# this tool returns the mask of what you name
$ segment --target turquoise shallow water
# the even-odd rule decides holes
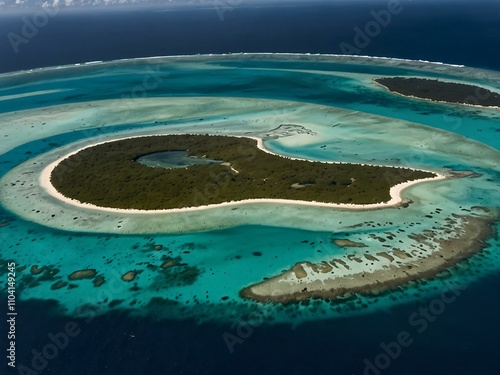
[[[468,214],[474,206],[497,207],[500,196],[498,185],[500,154],[499,126],[500,110],[467,107],[416,100],[393,95],[370,82],[380,75],[415,75],[481,84],[500,91],[500,73],[407,61],[309,56],[240,55],[133,60],[0,75],[0,116],[2,196],[3,209],[0,213],[1,258],[28,268],[18,274],[19,300],[57,300],[66,315],[78,315],[87,304],[98,306],[101,314],[121,309],[139,316],[155,314],[164,319],[194,319],[198,321],[228,321],[256,309],[265,312],[268,323],[284,322],[296,325],[312,320],[369,314],[438,294],[444,286],[458,283],[476,283],[499,272],[498,241],[490,238],[488,250],[455,268],[449,276],[403,287],[396,291],[376,297],[359,297],[336,303],[317,301],[306,305],[270,306],[244,300],[238,294],[243,287],[280,273],[300,261],[319,262],[346,252],[331,242],[335,238],[348,238],[365,243],[372,253],[390,246],[409,247],[418,245],[407,235],[429,230],[454,214]],[[263,137],[265,146],[278,154],[315,160],[353,162],[413,167],[440,171],[443,167],[480,173],[478,177],[423,184],[407,189],[403,195],[415,202],[408,208],[361,212],[350,212],[282,205],[252,205],[195,213],[184,218],[138,217],[110,214],[94,215],[35,195],[38,167],[71,149],[73,142],[94,142],[112,137],[155,132],[248,135]],[[93,267],[107,281],[97,288],[88,280],[69,282],[66,277],[74,271]],[[33,265],[53,267],[39,277],[29,274]],[[137,271],[136,279],[129,283],[120,279],[127,271]],[[180,265],[164,270],[159,266],[174,258]],[[59,289],[52,288],[58,280],[70,283]],[[288,133],[279,126],[291,123]],[[177,229],[170,233],[168,219]]]

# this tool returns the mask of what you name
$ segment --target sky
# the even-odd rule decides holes
[[[48,7],[57,7],[61,8],[78,7],[88,7],[121,5],[162,4],[174,6],[199,5],[204,6],[223,6],[240,5],[244,3],[270,3],[270,0],[0,0],[0,9],[6,9],[10,8],[14,9]],[[296,1],[298,0],[272,0],[272,2],[285,2]]]
[[[138,4],[161,4],[161,3],[174,5],[201,4],[210,4],[218,0],[0,0],[0,8],[23,8],[46,7],[62,7],[60,8],[71,7],[92,6]],[[247,0],[219,0],[222,1],[226,1],[230,2],[235,1],[249,1]]]
[[[97,7],[102,6],[125,5],[135,5],[162,4],[174,6],[201,5],[200,6],[223,6],[247,5],[259,3],[263,4],[276,3],[303,2],[310,2],[313,0],[0,0],[0,9],[15,9],[38,8],[42,7],[49,8],[51,7],[60,8]],[[403,0],[409,2],[453,2],[458,0]],[[372,1],[376,2],[378,0],[325,0],[323,1],[341,3],[341,2],[352,3],[358,1]],[[399,1],[397,0],[386,0],[389,1]],[[499,0],[490,0],[494,2]],[[468,1],[476,1],[474,0],[465,0]]]
[[[218,7],[222,8],[259,5],[262,6],[278,4],[325,2],[330,3],[344,3],[351,4],[357,2],[363,2],[400,1],[398,0],[0,0],[0,9],[22,9],[52,8],[63,9],[71,8],[75,9],[82,8],[110,7],[122,5],[164,5],[168,7],[203,7],[210,8]],[[434,0],[400,0],[403,1],[436,1]],[[441,1],[453,1],[451,0],[438,0]]]

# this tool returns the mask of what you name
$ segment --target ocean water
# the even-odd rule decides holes
[[[0,15],[0,71],[6,71],[100,60],[169,55],[190,54],[256,52],[335,53],[347,53],[341,49],[342,42],[355,47],[356,27],[364,30],[366,25],[374,19],[371,12],[381,12],[388,9],[389,2],[385,0],[358,0],[354,3],[346,1],[314,0],[306,2],[299,1],[263,1],[257,6],[245,1],[193,2],[193,10],[173,9],[171,5],[125,8],[113,11],[103,8],[91,10],[62,10],[54,16],[49,15],[47,25],[37,29],[36,35],[14,49],[6,36],[11,32],[23,37],[23,15],[31,21],[37,10],[21,13],[4,9]],[[401,0],[395,4],[400,4],[402,11],[392,16],[390,22],[359,48],[356,54],[437,61],[500,70],[497,48],[499,32],[500,4],[495,0],[472,1],[468,0],[444,1],[423,1]]]
[[[429,229],[453,214],[464,214],[476,206],[498,207],[499,196],[499,111],[426,102],[394,96],[371,84],[371,78],[383,75],[418,75],[481,84],[500,91],[499,72],[408,61],[295,55],[241,55],[132,60],[0,75],[1,185],[0,235],[2,260],[13,259],[27,270],[18,273],[16,351],[17,371],[5,366],[7,373],[21,373],[22,364],[40,374],[364,374],[497,374],[500,369],[498,357],[499,246],[497,237],[489,239],[490,248],[456,267],[446,276],[410,285],[376,297],[362,297],[335,303],[319,301],[281,306],[244,301],[237,294],[242,287],[280,273],[298,261],[319,261],[345,252],[330,241],[341,235],[367,243],[373,252],[382,245],[370,235],[406,230],[384,244],[414,245],[407,235]],[[215,210],[170,218],[160,215],[126,217],[120,214],[99,215],[59,203],[40,192],[37,174],[51,161],[79,146],[114,137],[158,132],[169,133],[192,132],[258,136],[275,135],[265,140],[265,147],[280,154],[317,160],[407,166],[439,171],[445,168],[474,171],[482,176],[417,185],[403,193],[415,202],[408,208],[365,212],[350,212],[282,205],[251,205],[232,210]],[[99,289],[88,280],[74,282],[75,288],[50,289],[58,277],[86,267],[96,268],[107,280]],[[439,299],[444,288],[455,288],[460,294],[439,313],[417,323],[413,317]],[[32,265],[53,266],[59,270],[54,280],[38,281],[28,275]],[[162,275],[156,269],[165,256],[182,257],[182,272]],[[484,56],[469,64],[470,53],[463,53],[455,59],[439,59],[455,63],[492,68],[493,61]],[[387,363],[381,353],[405,331],[412,343],[393,352]],[[69,323],[76,334],[51,353],[52,334],[60,338]],[[129,270],[141,270],[135,282],[125,283],[119,277]],[[283,124],[295,124],[289,131],[273,130]],[[51,66],[69,62],[63,56]],[[2,350],[8,341],[2,336]],[[37,352],[51,359],[41,360]],[[375,370],[368,363],[381,365]]]

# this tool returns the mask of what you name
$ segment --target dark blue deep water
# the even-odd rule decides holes
[[[0,15],[0,72],[89,61],[166,55],[249,52],[350,53],[365,55],[429,60],[500,70],[500,2],[496,0],[485,1],[463,0],[369,0],[293,1],[293,6],[282,0],[280,5],[251,6],[246,0],[203,1],[204,9],[164,11],[172,8],[167,6],[150,8],[124,8],[118,11],[84,10],[61,11],[55,15],[39,16],[34,20],[35,11],[22,14],[4,10]],[[357,34],[356,27],[364,31],[369,23],[374,21],[373,13],[381,14],[390,9],[394,10],[389,21],[381,21],[383,25],[368,27],[372,37],[355,40]],[[22,30],[26,22],[24,16],[28,22],[36,21],[43,26]],[[354,47],[341,49],[342,44]],[[24,40],[16,39],[13,33]]]
[[[413,375],[430,374],[500,374],[500,360],[498,356],[500,324],[498,313],[500,294],[498,289],[486,289],[480,283],[470,286],[440,314],[427,321],[427,326],[412,324],[408,319],[422,308],[428,308],[431,301],[421,301],[376,314],[304,324],[294,328],[287,325],[259,326],[252,331],[240,331],[229,324],[200,324],[190,321],[169,321],[134,317],[118,312],[95,318],[88,315],[86,320],[57,316],[57,303],[33,301],[18,303],[17,309],[22,313],[17,327],[22,327],[17,342],[18,368],[23,363],[32,370],[33,350],[42,352],[44,347],[52,343],[48,335],[60,333],[68,323],[75,324],[78,335],[70,340],[54,359],[47,362],[40,374],[278,374],[378,374],[372,370],[367,370],[365,359],[373,363],[383,351],[381,344],[391,345],[402,332],[407,332],[413,342],[388,363],[388,368],[380,373]],[[230,353],[223,337],[225,333],[246,338],[233,346],[234,352]],[[500,277],[487,279],[488,285],[499,285]]]
[[[421,300],[374,314],[303,324],[297,327],[285,325],[264,325],[243,333],[244,339],[234,345],[232,354],[224,341],[224,334],[238,335],[236,322],[202,324],[192,321],[172,321],[156,319],[154,313],[146,317],[132,317],[120,311],[90,319],[72,318],[61,314],[56,302],[38,301],[18,302],[16,353],[16,371],[5,366],[5,328],[0,339],[2,373],[70,375],[203,374],[275,374],[384,375],[461,374],[500,375],[500,288],[490,288],[500,284],[500,276],[491,276],[486,280],[471,285],[421,332],[408,321],[411,315],[430,304],[431,300]],[[22,36],[23,17],[31,18],[34,12],[22,14],[4,11],[0,16],[0,72],[89,61],[164,55],[241,52],[284,52],[341,53],[340,44],[344,42],[354,45],[355,27],[363,28],[373,17],[369,12],[387,9],[387,2],[318,3],[303,5],[252,8],[244,1],[233,9],[227,8],[222,19],[214,6],[201,10],[161,12],[162,8],[124,9],[117,11],[61,11],[15,52],[8,35],[12,32]],[[463,1],[402,1],[403,11],[393,17],[390,24],[361,49],[360,54],[437,61],[500,70],[500,1]],[[48,335],[60,333],[69,322],[78,333],[50,361],[33,363],[34,356],[52,343]],[[368,369],[365,360],[373,363],[383,350],[380,345],[394,342],[402,332],[407,332],[413,343],[389,360],[384,370]],[[5,304],[2,302],[2,327],[5,327]]]

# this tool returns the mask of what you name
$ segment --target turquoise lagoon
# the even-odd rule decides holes
[[[440,225],[450,216],[478,213],[477,205],[495,210],[499,203],[500,141],[498,137],[500,110],[438,103],[393,95],[371,82],[373,78],[384,76],[417,76],[472,83],[500,92],[500,73],[435,63],[375,58],[316,55],[239,55],[193,56],[138,59],[49,68],[0,75],[1,194],[0,229],[2,261],[12,260],[25,269],[17,274],[19,300],[56,300],[64,315],[75,316],[82,313],[82,306],[97,306],[100,314],[115,310],[172,319],[194,318],[199,321],[228,321],[253,311],[265,312],[265,323],[285,322],[295,324],[312,320],[367,314],[439,295],[445,287],[483,282],[500,271],[498,238],[490,238],[487,250],[456,266],[444,276],[406,286],[379,296],[357,296],[341,302],[314,301],[308,304],[274,305],[243,300],[238,293],[244,287],[282,272],[300,261],[318,262],[347,253],[331,241],[339,237],[363,242],[371,254],[392,246],[408,249],[419,245],[411,236]],[[474,177],[422,183],[405,190],[402,195],[413,202],[409,206],[367,211],[355,211],[269,203],[249,204],[173,214],[157,213],[117,213],[83,209],[56,200],[40,186],[39,175],[46,166],[71,151],[97,142],[136,135],[184,133],[242,135],[262,137],[266,148],[279,154],[313,160],[351,162],[419,168],[439,172],[451,169],[476,172]],[[96,288],[90,280],[67,281],[67,275],[84,268],[94,268],[106,281]],[[38,276],[29,274],[31,266],[52,267]],[[161,264],[174,257],[181,265],[162,270]],[[132,282],[122,281],[121,276],[131,270],[139,272]],[[59,289],[52,288],[58,280],[70,283]],[[217,194],[209,189],[201,194]]]

